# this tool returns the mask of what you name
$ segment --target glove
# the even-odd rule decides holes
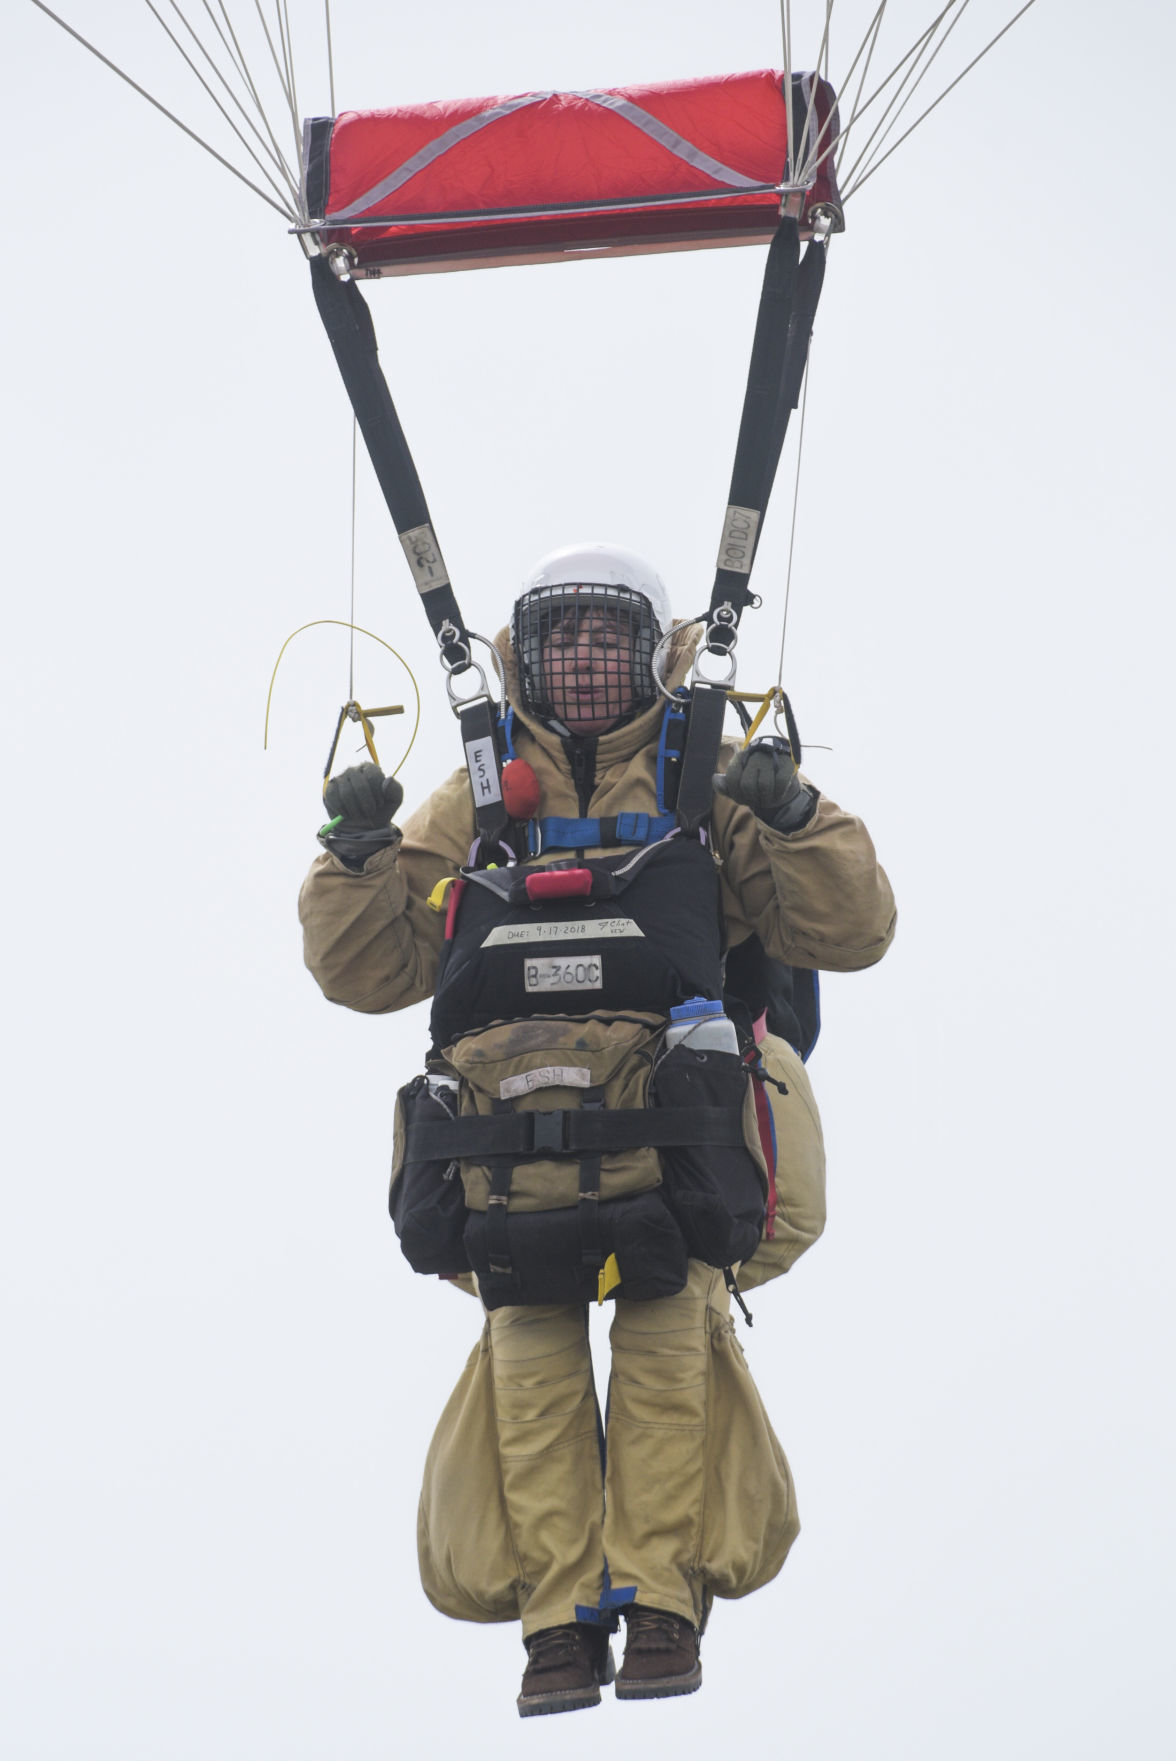
[[[801,780],[788,740],[775,736],[758,740],[735,754],[721,779],[716,779],[716,787],[732,801],[749,807],[756,817],[777,831],[784,833],[797,830],[808,821],[815,809],[817,793]]]
[[[398,780],[386,776],[377,764],[366,762],[346,770],[330,780],[324,791],[324,802],[330,819],[339,819],[339,824],[320,830],[319,840],[348,866],[358,870],[373,851],[391,846],[400,840],[401,833],[391,822],[403,801],[403,789]]]

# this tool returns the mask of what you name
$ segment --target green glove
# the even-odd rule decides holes
[[[398,780],[386,776],[377,764],[366,762],[343,771],[329,781],[324,791],[324,803],[331,821],[319,832],[320,841],[349,867],[359,869],[372,852],[398,842],[401,834],[391,822],[403,801],[403,789]]]
[[[729,799],[749,807],[755,816],[779,832],[792,832],[807,822],[815,808],[817,793],[801,780],[788,740],[775,736],[758,740],[734,755],[723,778],[716,785]]]

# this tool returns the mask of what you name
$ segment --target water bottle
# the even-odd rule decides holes
[[[701,997],[696,997],[672,1008],[665,1041],[667,1051],[684,1042],[698,1052],[714,1051],[738,1054],[739,1048],[735,1024],[725,1015],[721,1001],[711,1001]]]

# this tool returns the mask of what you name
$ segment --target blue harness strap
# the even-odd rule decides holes
[[[658,842],[673,831],[677,821],[666,800],[667,783],[674,767],[680,763],[686,719],[685,705],[669,704],[662,719],[657,758],[657,813],[624,812],[614,816],[594,818],[570,818],[547,816],[531,822],[529,830],[529,849],[533,856],[541,850],[604,848],[617,845],[648,845]],[[511,725],[513,712],[508,712],[505,731],[509,756],[514,756]]]
[[[674,829],[676,822],[674,814],[622,813],[616,816],[600,818],[567,818],[548,816],[538,820],[542,849],[575,849],[604,848],[616,845],[646,845],[660,841]]]

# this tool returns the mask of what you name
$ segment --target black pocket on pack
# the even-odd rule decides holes
[[[549,1211],[509,1212],[505,1220],[511,1272],[491,1272],[485,1212],[469,1211],[464,1241],[470,1262],[478,1277],[479,1293],[488,1310],[508,1305],[585,1304],[597,1300],[599,1272],[595,1266],[586,1267],[577,1207]],[[631,1300],[649,1300],[678,1294],[688,1277],[687,1249],[680,1231],[657,1190],[597,1203],[600,1252],[605,1259],[614,1254],[620,1281],[607,1294]]]
[[[721,1269],[749,1259],[759,1244],[765,1211],[764,1179],[750,1151],[736,1146],[707,1145],[696,1148],[669,1148],[662,1151],[663,1175],[662,1198],[680,1228],[691,1257]],[[657,1065],[652,1083],[655,1104],[667,1107],[720,1107],[737,1111],[743,1109],[749,1073],[738,1054],[710,1050],[697,1052],[684,1042],[672,1048]]]
[[[456,1115],[456,1096],[451,1105],[430,1090],[426,1078],[420,1075],[398,1092],[396,1111],[396,1145],[393,1176],[389,1196],[389,1210],[405,1256],[416,1273],[452,1276],[471,1270],[462,1238],[467,1215],[464,1192],[457,1163],[443,1159],[408,1160],[404,1148],[409,1128],[415,1124],[447,1121]]]

